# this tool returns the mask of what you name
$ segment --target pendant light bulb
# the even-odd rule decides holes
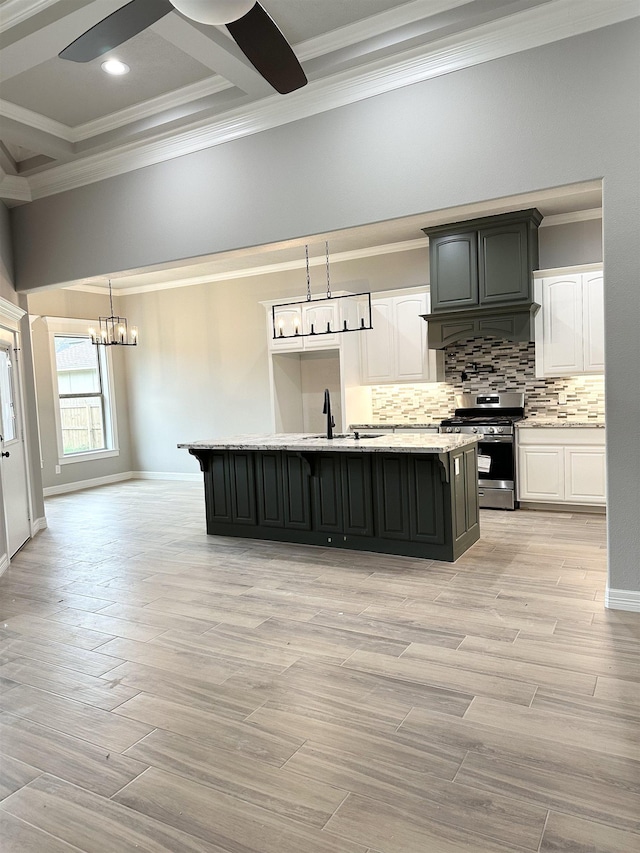
[[[209,25],[221,25],[237,20],[247,14],[255,4],[255,0],[170,0],[173,6],[184,15],[192,20]]]

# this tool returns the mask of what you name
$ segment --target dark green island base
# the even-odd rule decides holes
[[[377,552],[453,562],[479,539],[476,443],[443,452],[332,452],[324,450],[258,449],[209,449],[182,444],[198,459],[204,475],[207,534],[280,541]]]

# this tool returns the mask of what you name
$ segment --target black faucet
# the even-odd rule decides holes
[[[327,429],[326,436],[329,440],[333,439],[333,427],[335,426],[335,422],[331,412],[331,405],[329,389],[324,389],[324,399],[323,414],[325,414],[327,418]]]

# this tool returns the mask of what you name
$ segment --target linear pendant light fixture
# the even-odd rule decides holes
[[[137,327],[132,327],[129,333],[127,318],[114,315],[111,280],[109,280],[109,296],[111,315],[108,317],[100,316],[98,331],[94,328],[88,329],[93,345],[110,346],[120,345],[123,346],[136,346],[138,342],[138,332]]]
[[[305,245],[307,291],[305,300],[272,305],[272,333],[274,339],[313,337],[340,333],[373,329],[372,322],[371,292],[364,292],[334,296],[331,291],[328,242],[325,242],[327,288],[326,296],[313,299],[311,294],[308,245]]]

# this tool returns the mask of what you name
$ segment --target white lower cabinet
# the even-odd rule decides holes
[[[519,500],[527,500],[549,502],[555,502],[564,500],[564,448],[556,446],[543,447],[531,446],[520,446],[519,451],[519,468],[518,472],[519,486]]]
[[[605,436],[603,428],[519,428],[518,433],[518,499],[527,502],[562,503],[579,505],[602,506],[606,504],[606,477]]]
[[[361,380],[363,385],[410,382],[431,382],[444,381],[443,353],[428,348],[427,325],[421,315],[429,312],[430,300],[428,292],[396,291],[372,296],[372,329],[361,333]]]

